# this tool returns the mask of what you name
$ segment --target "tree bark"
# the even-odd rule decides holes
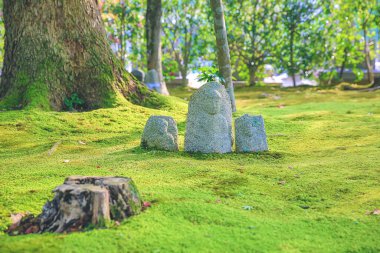
[[[162,0],[148,0],[147,4],[146,21],[145,27],[146,31],[147,48],[148,70],[155,69],[158,73],[160,81],[161,87],[161,93],[165,95],[169,95],[169,93],[164,80],[162,69],[162,59],[161,38],[161,34],[162,26],[161,28],[162,6]]]
[[[182,80],[181,81],[182,85],[186,87],[188,85],[187,72],[188,72],[186,68],[184,67],[183,71],[181,71]]]
[[[126,48],[125,38],[126,24],[126,4],[124,3],[122,3],[122,8],[121,25],[121,30],[119,36],[119,37],[121,48],[120,53],[121,51],[121,55],[120,57],[123,64],[123,67],[125,67],[126,59],[125,60]]]
[[[348,50],[346,47],[344,50],[344,59],[340,69],[339,78],[341,81],[343,78],[343,76],[345,68],[348,58]]]
[[[83,109],[93,109],[103,107],[110,107],[120,102],[122,97],[138,103],[151,94],[125,71],[121,63],[113,54],[105,35],[105,31],[96,0],[59,0],[53,1],[23,0],[4,0],[5,42],[5,52],[3,72],[0,88],[1,105],[8,107],[35,107],[59,110],[65,109],[64,98],[69,98],[75,93],[84,102]]]
[[[257,79],[256,76],[257,69],[256,66],[252,66],[250,65],[248,66],[249,68],[249,82],[250,86],[255,86],[256,84]]]
[[[294,37],[295,29],[293,28],[291,29],[290,48],[290,57],[291,71],[290,75],[291,73],[293,83],[293,87],[296,87],[295,67],[294,66]]]
[[[367,32],[366,25],[363,25],[363,30],[364,44],[365,58],[365,62],[367,70],[367,78],[370,85],[373,85],[374,83],[374,74],[372,64],[371,66],[370,51],[367,36]]]
[[[224,85],[230,97],[232,109],[234,113],[236,110],[234,91],[232,80],[232,72],[231,68],[229,47],[228,44],[226,28],[224,15],[223,11],[224,11],[222,0],[211,0],[211,6],[213,11],[214,21],[214,25],[217,47],[217,51],[219,70],[224,79]]]
[[[138,214],[142,211],[143,205],[140,195],[132,179],[123,177],[101,177],[73,176],[67,178],[63,184],[55,188],[55,195],[52,201],[49,201],[44,205],[42,213],[36,217],[32,215],[24,217],[23,219],[10,226],[7,231],[11,235],[17,235],[48,232],[61,233],[80,231],[92,227],[103,227],[111,220],[120,221],[134,215]]]

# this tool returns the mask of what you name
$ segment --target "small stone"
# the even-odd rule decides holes
[[[62,162],[64,163],[69,163],[71,161],[67,159]]]
[[[264,123],[262,116],[251,116],[246,114],[241,117],[235,120],[235,127],[236,149],[237,152],[255,152],[268,151],[268,148],[265,128]]]
[[[152,69],[147,72],[147,73],[144,80],[145,85],[151,90],[154,90],[160,93],[161,93],[161,86],[159,77],[158,72],[154,69]]]
[[[245,210],[250,211],[254,209],[252,206],[247,206],[249,205],[241,207]]]
[[[258,97],[259,99],[266,98],[267,98],[271,95],[267,93],[263,93],[259,95]]]
[[[148,120],[145,126],[141,141],[141,145],[143,148],[170,151],[178,151],[178,132],[177,125],[172,117],[164,116],[151,116]]]
[[[145,74],[142,70],[138,69],[133,69],[131,73],[138,81],[143,82],[144,80]]]
[[[212,153],[228,153],[232,151],[233,138],[232,137],[232,116],[230,98],[223,85],[216,82],[211,82],[204,85],[193,94],[190,99],[187,120],[185,140],[185,151],[189,152]]]

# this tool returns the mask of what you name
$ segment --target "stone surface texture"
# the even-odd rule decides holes
[[[196,91],[190,98],[187,121],[185,140],[185,151],[189,152],[212,153],[228,153],[232,151],[233,138],[232,137],[232,115],[230,98],[225,89],[224,86],[216,82],[209,82]]]
[[[161,86],[159,77],[158,72],[154,69],[150,69],[145,76],[144,82],[147,87],[152,90],[154,90],[160,93],[161,93]]]
[[[138,81],[143,82],[145,77],[145,73],[142,70],[138,69],[133,69],[131,73]]]
[[[110,220],[120,221],[126,218],[140,213],[142,209],[142,202],[140,196],[134,183],[130,178],[122,177],[101,177],[73,176],[67,178],[63,184],[57,187],[54,191],[55,195],[52,201],[48,201],[44,206],[41,214],[36,217],[30,215],[20,220],[18,224],[14,224],[6,231],[11,235],[50,232],[58,233],[80,231],[90,226],[95,227],[103,227]]]
[[[148,120],[145,126],[141,141],[141,145],[143,148],[170,151],[178,151],[178,132],[177,125],[172,117],[164,116],[151,116]]]
[[[253,152],[268,151],[268,147],[266,133],[265,129],[264,120],[262,116],[251,116],[246,114],[241,117],[235,120],[235,127],[236,149],[237,152]]]

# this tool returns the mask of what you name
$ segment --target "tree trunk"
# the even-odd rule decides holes
[[[121,29],[119,37],[120,41],[121,48],[120,53],[121,51],[121,60],[123,64],[123,67],[125,67],[126,59],[125,60],[126,48],[125,38],[126,24],[126,5],[124,2],[122,5],[121,28]]]
[[[291,69],[290,73],[292,77],[293,85],[293,87],[296,87],[295,67],[294,66],[294,35],[295,31],[293,27],[291,30],[290,47],[290,59]]]
[[[187,86],[188,84],[187,73],[187,69],[184,68],[182,72],[181,70],[182,81],[181,82],[183,86]]]
[[[339,78],[341,81],[343,78],[343,76],[345,68],[348,58],[348,50],[346,47],[344,50],[344,59],[340,69]]]
[[[374,74],[372,64],[371,66],[370,51],[367,36],[367,30],[364,24],[363,27],[364,44],[365,58],[365,62],[367,70],[367,78],[370,85],[373,85],[374,83]]]
[[[54,1],[20,0],[4,0],[5,42],[5,52],[3,72],[0,88],[1,105],[5,107],[35,107],[59,110],[65,109],[65,99],[76,95],[84,102],[83,109],[93,109],[101,107],[110,107],[122,101],[121,97],[130,98],[135,102],[143,101],[145,96],[150,94],[124,70],[119,60],[114,56],[106,39],[104,26],[99,12],[96,0],[58,0]]]
[[[255,86],[256,84],[256,80],[257,82],[256,76],[257,68],[254,66],[249,65],[249,82],[250,86]]]
[[[230,59],[230,55],[227,37],[226,27],[225,22],[224,15],[223,11],[224,11],[222,0],[211,0],[211,6],[213,11],[214,21],[214,26],[217,46],[217,50],[218,62],[220,72],[224,79],[224,85],[230,97],[232,109],[234,113],[236,110],[234,91],[232,80],[232,73]]]
[[[182,60],[182,58],[179,52],[173,49],[174,53],[174,57],[177,63],[179,70],[181,74],[182,80],[181,82],[183,86],[187,86],[188,84],[187,76],[188,68],[188,62],[186,62],[186,59]]]
[[[162,61],[161,38],[161,32],[162,26],[161,28],[162,5],[161,0],[148,0],[147,4],[146,21],[145,27],[146,31],[147,48],[148,70],[155,69],[158,73],[160,81],[161,87],[161,93],[165,95],[169,95],[169,93],[164,80],[162,69]]]

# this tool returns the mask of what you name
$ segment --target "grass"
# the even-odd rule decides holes
[[[0,232],[0,252],[367,252],[380,252],[380,216],[367,214],[380,207],[380,92],[365,92],[309,89],[239,88],[236,92],[238,111],[234,117],[245,114],[263,114],[266,124],[270,152],[259,154],[194,155],[182,152],[174,153],[144,150],[139,147],[140,137],[146,121],[151,114],[172,115],[179,125],[180,145],[183,150],[187,101],[180,99],[170,99],[172,106],[160,111],[131,105],[82,113],[66,113],[31,111],[0,111],[0,229],[4,230],[10,223],[10,214],[22,212],[40,213],[43,204],[53,196],[51,191],[69,175],[115,175],[132,177],[144,199],[153,203],[151,208],[116,227],[79,233],[30,235],[11,237]],[[189,91],[178,88],[171,91],[176,96],[189,99]],[[48,152],[56,142],[62,142],[50,157]]]

